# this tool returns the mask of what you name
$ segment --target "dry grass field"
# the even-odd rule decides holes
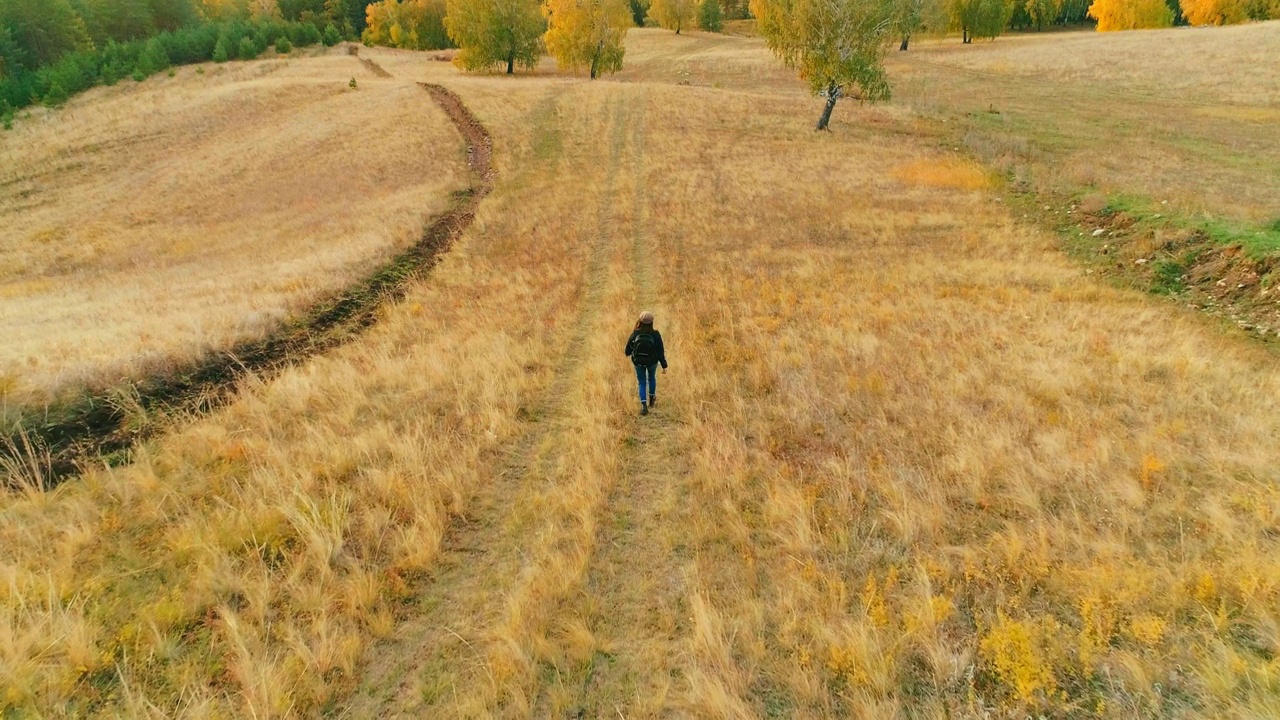
[[[326,57],[282,59],[178,69],[175,76],[92,91],[56,113],[43,111],[0,137],[0,376],[0,397],[16,405],[46,402],[61,391],[108,384],[158,370],[263,334],[317,299],[335,291],[415,240],[427,216],[443,209],[465,174],[458,133],[420,90],[374,77],[354,59],[336,51]]]
[[[388,94],[421,81],[446,83],[493,133],[497,183],[465,237],[364,339],[243,390],[231,405],[145,445],[131,466],[93,471],[50,492],[26,491],[0,499],[0,706],[15,714],[151,717],[458,717],[1259,718],[1280,716],[1280,379],[1274,355],[1185,309],[1094,281],[1062,255],[1054,238],[1012,216],[985,169],[940,148],[935,120],[904,104],[865,108],[842,102],[829,135],[810,132],[819,105],[752,40],[637,29],[628,36],[628,68],[615,80],[464,75],[410,52],[365,52],[389,72]],[[671,362],[654,415],[639,419],[623,343],[639,309],[655,310]]]
[[[1109,195],[1134,196],[1171,211],[1255,227],[1280,222],[1280,144],[1276,140],[1280,117],[1280,21],[1221,28],[1188,28],[1116,34],[1077,32],[1045,36],[1029,33],[967,48],[951,39],[921,41],[910,52],[890,55],[898,101],[925,117],[948,122],[956,139],[977,155],[1017,174],[1031,186],[1058,192],[1094,189]]]

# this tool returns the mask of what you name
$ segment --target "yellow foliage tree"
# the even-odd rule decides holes
[[[199,0],[199,11],[207,18],[213,20],[223,20],[251,16],[256,18],[269,17],[278,17],[280,13],[276,0]]]
[[[199,9],[204,17],[214,20],[220,20],[247,15],[247,3],[243,0],[200,0]]]
[[[1088,11],[1088,15],[1096,19],[1098,32],[1170,27],[1173,22],[1173,13],[1163,0],[1094,0]]]
[[[693,24],[697,9],[696,0],[652,0],[648,13],[662,28],[674,30],[678,36],[682,29]]]
[[[1254,20],[1280,19],[1280,0],[1183,0],[1181,4],[1182,11],[1188,22],[1194,25],[1221,25],[1239,23]]]
[[[447,12],[444,22],[449,37],[461,50],[455,59],[455,64],[466,70],[480,70],[496,65],[505,65],[507,74],[512,74],[516,65],[532,69],[544,51],[542,36],[546,29],[546,23],[536,0],[447,0]]]
[[[443,24],[446,11],[446,0],[381,0],[366,7],[366,28],[362,36],[363,41],[370,44],[420,50],[440,49],[452,46]]]
[[[592,80],[603,73],[620,71],[625,50],[621,45],[627,31],[632,24],[631,8],[627,0],[546,0],[543,10],[549,24],[544,39],[548,52],[555,57],[560,68],[575,71],[587,66]]]
[[[1029,17],[1039,30],[1043,30],[1046,24],[1050,24],[1057,18],[1063,7],[1063,0],[1026,0],[1025,8]]]

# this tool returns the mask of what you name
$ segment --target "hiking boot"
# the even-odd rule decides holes
[[[656,403],[656,395],[651,395],[648,402],[648,407],[653,408]]]
[[[643,404],[642,404],[640,412],[641,416],[645,416],[649,414],[649,409],[647,405]]]

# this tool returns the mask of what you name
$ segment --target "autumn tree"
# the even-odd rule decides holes
[[[543,8],[547,21],[547,29],[544,40],[548,52],[554,56],[561,69],[576,71],[585,67],[589,69],[590,78],[594,79],[603,73],[621,70],[624,53],[622,43],[627,31],[632,25],[631,9],[627,0],[547,0]]]
[[[911,38],[920,31],[933,33],[945,31],[948,21],[945,9],[940,0],[894,0],[892,5],[894,32],[900,38],[899,51],[908,51]]]
[[[1173,12],[1163,0],[1094,0],[1088,11],[1089,15],[1097,20],[1097,31],[1112,31],[1169,27],[1173,21]]]
[[[826,130],[836,102],[856,86],[860,99],[875,102],[890,97],[890,86],[883,65],[886,41],[894,26],[894,12],[890,0],[751,0],[751,10],[758,20],[758,26],[770,49],[807,81],[813,93],[827,99],[816,128]]]
[[[383,0],[368,6],[366,24],[362,39],[365,43],[418,50],[442,49],[453,46],[445,29],[446,0]]]
[[[1063,0],[1026,0],[1025,9],[1031,21],[1038,31],[1042,31],[1045,25],[1053,23],[1057,18],[1062,10]]]
[[[696,16],[697,8],[697,0],[652,0],[648,13],[649,17],[654,19],[662,28],[673,30],[679,35],[682,29],[692,25]]]
[[[543,52],[542,35],[546,28],[546,24],[536,0],[448,0],[446,17],[444,23],[450,39],[461,49],[454,62],[465,70],[478,70],[505,63],[507,74],[512,74],[516,65],[532,69]]]
[[[1000,35],[1007,25],[1014,8],[1013,4],[1005,0],[949,0],[948,9],[952,27],[961,30],[963,43],[970,44],[975,37],[986,38],[994,38]]]
[[[1181,8],[1187,22],[1194,25],[1221,25],[1280,18],[1280,0],[1182,0]]]

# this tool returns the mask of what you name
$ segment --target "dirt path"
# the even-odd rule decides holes
[[[563,556],[575,547],[574,507],[581,499],[570,486],[579,478],[572,454],[573,441],[591,421],[571,413],[578,406],[592,354],[609,262],[616,241],[613,225],[613,194],[624,142],[619,112],[615,112],[605,179],[598,196],[597,231],[587,256],[578,308],[556,378],[538,402],[534,424],[514,445],[500,468],[468,506],[465,521],[448,533],[442,548],[440,570],[431,578],[412,619],[396,632],[396,641],[374,648],[368,657],[363,686],[350,703],[349,714],[354,717],[385,716],[411,717],[483,714],[505,707],[529,709],[536,700],[537,683],[527,683],[538,661],[528,656],[528,634],[547,631],[544,594],[568,589],[553,578],[567,577],[574,559]],[[554,112],[538,112],[533,135],[540,138],[550,131],[541,124],[559,122]],[[471,659],[459,665],[457,658]]]
[[[44,411],[40,416],[30,412],[18,427],[0,439],[0,478],[7,478],[7,483],[51,487],[78,473],[83,464],[126,454],[136,443],[163,430],[167,420],[208,412],[230,399],[240,379],[248,375],[271,376],[310,357],[353,340],[377,321],[379,308],[402,297],[410,282],[432,268],[455,239],[473,222],[478,204],[492,190],[491,140],[487,131],[452,92],[439,85],[422,85],[446,114],[467,142],[468,163],[473,177],[470,187],[455,194],[450,210],[430,220],[418,242],[394,258],[390,263],[266,338],[244,343],[167,374],[141,380],[126,388],[112,388]],[[378,68],[372,60],[361,61]]]
[[[683,637],[688,633],[686,591],[688,550],[681,537],[687,530],[692,511],[684,500],[683,478],[687,475],[687,454],[682,444],[684,412],[659,381],[660,395],[668,400],[642,420],[629,414],[624,422],[618,476],[601,512],[603,517],[584,592],[588,626],[599,645],[577,701],[576,711],[581,717],[651,716],[670,706],[675,694],[673,664],[679,656]],[[661,280],[651,272],[655,250],[646,227],[645,132],[644,97],[640,97],[632,122],[633,179],[632,236],[627,259],[631,283],[631,307],[653,309],[666,319]]]

